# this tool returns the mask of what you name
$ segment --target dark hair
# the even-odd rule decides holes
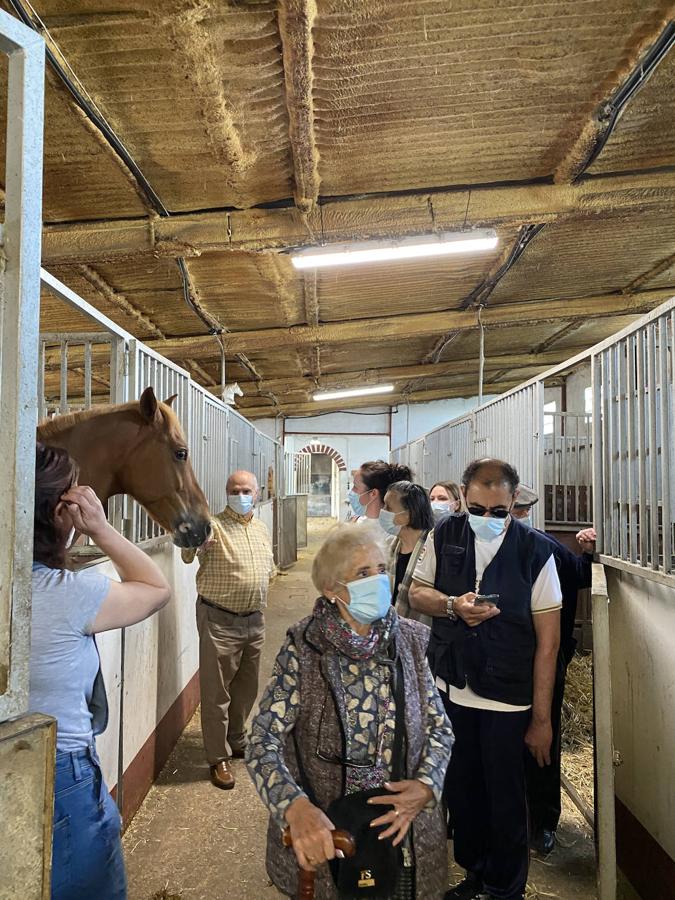
[[[429,490],[429,496],[436,486],[440,486],[452,497],[461,504],[462,500],[462,496],[460,488],[455,482],[449,481],[438,481],[433,484]]]
[[[382,502],[387,490],[392,483],[400,481],[412,481],[412,472],[408,466],[385,462],[384,460],[376,460],[363,463],[360,467],[361,476],[364,483],[369,490],[376,489]]]
[[[508,484],[511,493],[515,493],[519,485],[519,477],[515,467],[504,461],[494,458],[483,458],[474,461],[468,465],[462,476],[462,484],[466,491],[471,483],[478,480],[486,486],[492,486],[498,484]]]
[[[63,494],[69,490],[77,480],[78,466],[65,449],[46,446],[37,441],[36,450],[34,520],[34,540],[33,559],[51,568],[65,568],[67,535],[61,535],[56,527],[54,519],[55,510]]]
[[[388,487],[388,491],[396,493],[400,498],[403,507],[409,514],[409,527],[416,530],[429,531],[434,527],[433,513],[427,492],[421,486],[406,480],[402,480],[393,483]]]

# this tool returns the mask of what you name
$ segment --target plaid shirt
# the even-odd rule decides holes
[[[199,568],[196,578],[197,592],[207,600],[232,612],[240,614],[263,609],[266,605],[269,582],[275,573],[275,567],[269,533],[265,523],[254,517],[247,519],[226,506],[224,511],[211,518],[212,536],[216,543],[198,554]],[[184,549],[181,554],[184,562],[191,563],[198,552],[194,549]]]

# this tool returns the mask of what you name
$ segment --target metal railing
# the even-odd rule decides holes
[[[311,485],[311,453],[291,452],[285,451],[284,456],[285,484],[286,488],[285,493],[289,495],[296,494],[309,494]]]
[[[675,470],[675,413],[673,409],[675,370],[675,297],[623,331],[471,412],[391,452],[391,460],[409,464],[426,487],[439,480],[458,480],[469,461],[487,454],[504,458],[516,466],[523,482],[531,484],[545,501],[534,507],[536,525],[544,527],[544,511],[549,524],[572,525],[594,524],[598,534],[597,549],[601,562],[622,568],[628,567],[672,583],[674,569],[675,525],[675,499],[670,479]],[[591,363],[593,413],[549,413],[544,411],[545,382]],[[545,429],[544,420],[553,425]]]
[[[585,413],[546,413],[545,422],[543,467],[545,518],[548,525],[572,525],[588,524],[592,523],[592,416]]]
[[[600,550],[604,555],[667,574],[673,572],[673,495],[670,476],[675,470],[675,444],[673,402],[675,315],[675,301],[671,301],[594,350],[592,357],[593,427],[595,484],[594,514]]]
[[[40,335],[38,404],[43,417],[86,409],[99,404],[118,403],[138,399],[145,388],[151,385],[160,401],[176,395],[173,405],[186,433],[193,468],[211,509],[216,513],[226,505],[226,476],[235,469],[247,469],[257,475],[263,501],[287,491],[279,443],[256,429],[252,423],[192,380],[188,372],[133,337],[48,273],[42,270],[41,277],[43,285],[62,300],[82,313],[100,330],[95,332]],[[163,536],[163,531],[138,504],[125,497],[117,497],[109,505],[109,516],[116,527],[137,543]]]

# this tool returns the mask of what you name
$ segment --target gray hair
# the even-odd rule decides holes
[[[365,523],[363,524],[343,524],[335,526],[328,534],[325,540],[317,552],[313,561],[311,574],[314,585],[322,594],[327,589],[334,589],[336,583],[342,580],[349,569],[352,557],[356,550],[366,547],[376,547],[387,556],[387,549],[383,530],[376,524]]]

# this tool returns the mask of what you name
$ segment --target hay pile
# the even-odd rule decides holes
[[[593,748],[593,702],[592,655],[576,655],[568,667],[562,721],[562,770],[587,804],[592,810],[594,801]]]

